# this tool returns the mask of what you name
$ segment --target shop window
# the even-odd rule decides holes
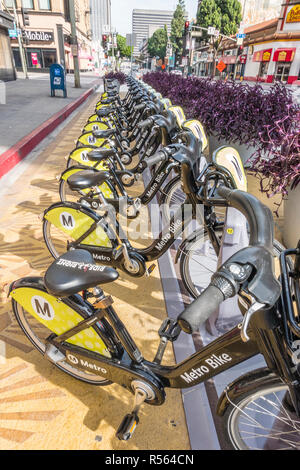
[[[50,0],[39,0],[39,9],[42,10],[51,10],[51,4]]]
[[[34,9],[34,7],[33,0],[22,0],[22,7],[26,9]]]
[[[267,73],[269,62],[261,62],[260,65],[259,72],[258,76],[262,78],[267,75]]]
[[[276,81],[280,81],[286,83],[288,80],[290,69],[291,64],[290,63],[282,62],[277,62],[276,66],[275,75],[275,79]]]
[[[44,63],[44,68],[50,68],[51,65],[58,62],[57,61],[56,50],[44,50],[42,51]]]
[[[21,60],[20,53],[19,49],[13,49],[13,54],[15,65],[15,66],[19,68],[22,67],[22,64]]]
[[[27,48],[27,59],[28,67],[30,68],[34,68],[39,69],[43,67],[41,50],[39,49],[31,49]]]

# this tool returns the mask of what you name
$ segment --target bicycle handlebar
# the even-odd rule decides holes
[[[241,286],[247,281],[246,289],[260,304],[273,306],[280,294],[280,285],[273,271],[273,221],[271,211],[253,196],[243,191],[229,189],[223,186],[218,188],[218,194],[222,197],[232,206],[243,213],[249,222],[250,232],[250,246],[239,251],[231,256],[218,270],[213,276],[209,285],[198,298],[191,303],[178,317],[178,323],[182,330],[189,334],[196,331],[202,323],[208,319],[225,299],[232,297],[237,294]]]
[[[214,313],[219,306],[225,299],[224,295],[219,288],[212,285],[209,285],[198,298],[191,303],[178,317],[178,323],[181,329],[185,332],[190,334],[196,331],[199,327],[202,324]]]
[[[140,122],[141,123],[138,123],[137,127],[140,129],[145,129],[149,127],[153,124],[153,119],[149,118],[145,120]]]

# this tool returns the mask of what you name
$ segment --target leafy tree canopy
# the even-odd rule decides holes
[[[184,0],[178,0],[178,3],[172,19],[171,26],[171,32],[170,39],[173,49],[176,54],[181,54],[183,46],[183,31],[185,20],[184,16],[185,10],[185,4]]]
[[[197,24],[204,27],[214,26],[217,29],[223,34],[230,36],[236,33],[242,19],[241,10],[241,3],[237,0],[201,0],[197,14]]]
[[[121,35],[117,34],[117,51],[121,52],[120,53],[120,58],[126,58],[124,57],[130,58],[131,56],[131,47],[126,45],[126,38]],[[110,56],[112,55],[112,51],[110,48],[109,55]],[[114,53],[116,56],[116,50],[115,48]]]
[[[152,36],[148,41],[148,51],[151,57],[159,56],[162,60],[163,59],[165,58],[168,39],[167,28],[165,24],[165,27],[160,29],[156,30]]]

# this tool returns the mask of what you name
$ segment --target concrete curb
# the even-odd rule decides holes
[[[46,137],[57,127],[74,111],[91,95],[92,95],[101,83],[98,79],[91,88],[90,88],[74,101],[63,108],[19,141],[9,149],[0,155],[0,178],[9,171],[22,160]]]

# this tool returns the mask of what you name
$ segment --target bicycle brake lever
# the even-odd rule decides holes
[[[254,301],[246,313],[243,319],[241,327],[241,337],[243,342],[248,342],[250,339],[248,335],[247,336],[247,331],[251,317],[255,313],[266,306],[266,304],[264,304]]]

